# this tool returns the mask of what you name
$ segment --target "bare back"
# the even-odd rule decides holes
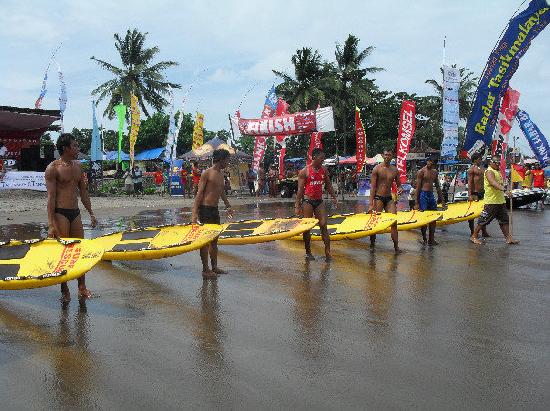
[[[74,209],[78,208],[78,192],[82,177],[82,170],[80,164],[73,160],[71,166],[59,159],[49,164],[46,170],[45,175],[48,191],[53,190],[53,194],[55,198],[55,207],[70,209]]]
[[[199,184],[200,186],[204,184],[202,201],[201,205],[217,207],[219,202],[220,198],[224,192],[225,182],[222,173],[214,168],[215,167],[211,167],[202,174],[200,183]]]
[[[468,169],[467,175],[468,173],[468,187],[469,193],[478,193],[484,191],[484,170],[481,166],[473,165]]]
[[[393,181],[397,181],[396,180],[398,176],[398,171],[396,167],[392,165],[386,166],[383,163],[376,166],[373,170],[371,177],[371,182],[375,181],[374,182],[375,195],[386,196],[391,196],[391,189]]]

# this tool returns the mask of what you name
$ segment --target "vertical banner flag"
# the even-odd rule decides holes
[[[171,87],[169,87],[169,125],[166,143],[165,150],[165,160],[172,162],[174,158],[174,143],[177,138],[175,134],[176,126],[175,122],[174,103],[174,98],[173,91]]]
[[[406,158],[409,151],[411,141],[413,137],[415,129],[415,101],[404,100],[400,112],[400,118],[396,154],[396,162],[397,168],[400,174],[400,180],[403,185],[407,180],[406,169]]]
[[[312,134],[311,132],[310,142],[306,163],[307,166],[310,166],[312,162],[312,153],[314,149],[318,148],[322,149],[323,148],[322,139],[322,132],[313,132]]]
[[[459,112],[459,97],[460,75],[459,69],[443,65],[443,138],[441,146],[441,157],[451,159],[457,156],[458,136]]]
[[[277,99],[274,84],[267,94],[264,104],[264,107],[261,114],[261,118],[267,118],[271,117],[275,114],[277,106]],[[261,161],[264,155],[266,147],[267,136],[256,136],[255,140],[255,144],[253,154],[253,169],[257,172]]]
[[[92,101],[92,137],[91,142],[90,157],[92,162],[99,161],[103,160],[103,155],[101,147],[101,142],[99,129],[96,116],[95,103],[96,102]]]
[[[100,132],[98,126],[95,108],[95,103],[96,102],[92,101],[92,136],[90,154],[90,174],[91,180],[98,180],[102,178],[102,164],[103,154],[101,144]]]
[[[61,133],[65,132],[64,131],[64,112],[66,108],[67,100],[67,95],[66,86],[63,75],[60,65],[56,61],[58,70],[58,77],[60,85],[59,100],[59,107],[61,116],[60,121],[61,119]]]
[[[510,20],[504,33],[496,46],[491,53],[480,80],[471,113],[467,122],[464,149],[470,156],[477,151],[481,151],[486,146],[490,146],[497,119],[501,99],[508,87],[509,82],[519,65],[519,60],[527,51],[532,41],[546,26],[550,20],[550,9],[547,0],[531,0],[528,7]]]
[[[193,138],[192,149],[194,150],[198,148],[204,144],[203,131],[204,119],[204,115],[200,113],[197,112],[193,131]]]
[[[285,173],[284,159],[286,154],[286,135],[275,135],[276,144],[279,148],[276,158],[278,159],[279,178],[283,180]],[[282,98],[278,98],[277,104],[276,115],[278,116],[283,115],[288,113],[289,104],[284,100]]]
[[[528,114],[522,110],[518,110],[517,117],[520,126],[531,148],[542,168],[550,166],[550,147],[548,142],[535,123],[533,123]]]
[[[138,98],[135,94],[131,93],[130,97],[131,105],[130,103],[131,125],[131,129],[129,139],[130,147],[130,151],[129,151],[131,167],[133,167],[135,150],[134,150],[137,139],[138,134],[141,121],[140,120],[140,112],[138,104]]]
[[[500,171],[503,178],[505,178],[506,168],[506,158],[509,132],[512,127],[513,123],[518,107],[520,93],[517,91],[509,88],[504,95],[501,105],[495,134],[492,143],[492,155],[496,155],[500,156]]]
[[[118,155],[117,162],[120,163],[121,161],[122,142],[123,136],[123,132],[125,121],[126,111],[127,107],[122,103],[115,106],[114,105],[114,109],[118,119]]]
[[[360,116],[360,111],[357,106],[355,109],[355,120],[356,142],[356,172],[359,173],[361,172],[364,166],[366,159],[366,137],[363,125]]]

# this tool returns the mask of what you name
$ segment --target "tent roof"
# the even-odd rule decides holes
[[[118,160],[118,151],[106,151],[104,156],[104,160],[109,160],[114,161]],[[121,160],[128,161],[130,160],[129,154],[122,152],[121,153]]]
[[[165,150],[165,147],[159,147],[161,148],[156,148],[143,151],[135,155],[134,159],[138,161],[151,160],[157,160],[163,158],[163,154]]]
[[[60,110],[47,110],[23,108],[4,106],[0,106],[0,138],[24,138],[31,139],[38,138],[56,121],[60,119]]]

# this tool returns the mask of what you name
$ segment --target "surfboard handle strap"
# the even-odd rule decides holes
[[[2,281],[7,281],[28,280],[43,280],[43,279],[59,277],[63,275],[67,274],[67,270],[61,270],[63,271],[59,271],[40,275],[41,276],[21,276],[11,277],[7,277]]]

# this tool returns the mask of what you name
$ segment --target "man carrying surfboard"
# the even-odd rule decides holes
[[[327,262],[331,260],[330,243],[330,239],[327,227],[327,212],[322,198],[323,194],[323,184],[333,199],[335,207],[339,204],[330,180],[327,171],[322,165],[326,155],[322,149],[317,148],[312,151],[312,163],[308,166],[300,171],[298,175],[298,188],[295,205],[295,215],[302,216],[309,218],[314,216],[320,221],[318,223],[323,241],[325,245],[325,257]],[[303,235],[307,261],[315,259],[311,252],[311,235],[310,231],[306,231]]]
[[[499,170],[500,166],[500,156],[492,156],[489,164],[489,168],[484,172],[484,183],[485,195],[484,199],[485,203],[476,227],[470,239],[474,244],[483,244],[477,237],[483,226],[488,225],[496,217],[507,244],[518,244],[520,241],[514,240],[509,230],[509,218],[505,198],[505,189],[502,177]]]
[[[220,224],[220,217],[218,207],[220,197],[226,206],[227,214],[230,219],[233,215],[233,211],[225,193],[225,189],[224,178],[222,172],[229,164],[230,153],[224,149],[216,149],[213,153],[213,166],[204,171],[200,177],[198,185],[192,212],[192,223],[211,224]],[[217,238],[208,245],[201,248],[200,253],[203,269],[202,274],[204,279],[212,279],[216,278],[218,274],[224,274],[225,272],[217,267],[217,255],[218,251]],[[210,256],[211,269],[208,260]]]
[[[92,228],[96,226],[97,222],[92,209],[89,195],[80,164],[77,160],[79,149],[74,137],[69,132],[59,135],[56,145],[60,158],[50,163],[45,172],[45,178],[47,191],[48,237],[55,238],[69,237],[74,238],[84,238],[84,232],[78,202],[77,191],[79,192],[82,203],[90,215]],[[78,297],[87,299],[92,297],[92,293],[86,288],[84,275],[78,278]],[[62,302],[70,302],[70,293],[67,283],[61,283]]]
[[[468,191],[469,201],[480,201],[484,199],[484,169],[482,166],[482,158],[480,153],[473,154],[471,160],[473,165],[467,170]],[[474,232],[474,219],[468,220],[471,234]],[[484,225],[482,228],[482,237],[490,237]]]
[[[437,203],[433,191],[434,183],[437,191],[438,198],[441,202],[443,207],[446,207],[446,202],[442,195],[437,169],[435,169],[436,161],[436,157],[430,157],[427,161],[426,165],[418,171],[416,183],[416,199],[415,210],[419,210],[423,211],[430,210],[437,210]],[[432,246],[438,244],[434,237],[435,237],[436,222],[435,221],[428,224],[429,232],[429,236],[427,240],[426,235],[427,230],[426,226],[421,227],[422,238],[423,244],[427,244]]]
[[[394,182],[397,188],[397,196],[401,195],[403,191],[398,171],[396,166],[390,164],[393,157],[393,151],[387,148],[383,153],[383,163],[375,166],[372,172],[370,181],[371,183],[369,208],[368,213],[385,211],[391,213],[396,214],[396,203],[393,199],[391,189]],[[398,242],[398,237],[397,222],[391,226],[391,236],[394,246],[395,253],[400,253]],[[371,247],[375,247],[376,235],[370,235]]]

